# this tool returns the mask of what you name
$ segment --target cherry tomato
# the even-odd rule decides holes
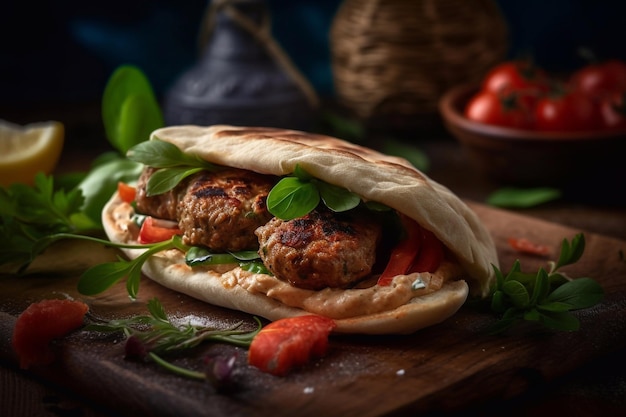
[[[517,251],[528,254],[542,256],[546,256],[550,254],[550,248],[547,246],[534,243],[529,240],[525,238],[518,238],[508,237],[508,243],[511,247]]]
[[[618,60],[610,60],[596,64],[590,64],[575,72],[571,77],[571,84],[573,88],[591,97],[598,99],[602,99],[612,95],[617,92],[621,92],[626,91],[626,63]]]
[[[498,93],[523,92],[530,95],[538,96],[543,94],[549,90],[549,79],[544,71],[528,61],[519,60],[517,61],[506,61],[492,68],[483,79],[482,90]]]
[[[136,195],[136,191],[135,187],[129,185],[123,182],[118,182],[118,186],[117,188],[118,194],[122,200],[123,201],[127,203],[132,203],[135,199]]]
[[[480,91],[472,97],[466,106],[465,111],[465,116],[471,120],[482,123],[501,126],[526,129],[531,128],[533,124],[532,113],[530,109],[519,100],[519,96],[514,93],[505,96],[489,91]]]
[[[614,93],[613,95],[603,100],[600,105],[600,110],[602,117],[603,126],[608,129],[626,129],[626,93]]]
[[[577,91],[566,91],[561,94],[548,96],[542,99],[537,103],[535,115],[536,130],[545,131],[582,131],[598,129],[602,125],[600,112],[598,107],[591,98]]]
[[[323,356],[327,351],[329,334],[337,326],[331,318],[313,315],[301,316],[277,320],[264,327],[254,338],[248,350],[248,363],[266,372],[279,376],[286,375],[293,367],[304,365],[313,357]]]
[[[56,358],[50,346],[50,342],[54,339],[59,338],[82,326],[84,317],[88,310],[88,306],[82,302],[73,300],[50,299],[40,301],[32,304],[17,318],[12,336],[12,347],[19,357],[20,367],[25,369],[34,365],[48,365]]]
[[[148,216],[145,219],[141,226],[138,239],[139,243],[144,244],[155,243],[169,240],[172,236],[181,234],[182,233],[178,226],[175,222],[165,220],[161,220]]]

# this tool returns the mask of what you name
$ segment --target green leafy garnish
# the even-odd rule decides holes
[[[83,233],[91,230],[94,225],[84,214],[81,209],[85,199],[78,188],[68,191],[54,188],[54,179],[41,173],[36,176],[34,186],[29,186],[22,184],[14,184],[7,188],[0,188],[0,237],[3,243],[0,247],[0,264],[14,263],[20,266],[20,270],[25,269],[35,257],[48,246],[37,243],[42,239],[48,236],[63,233]]]
[[[187,250],[185,257],[185,261],[187,265],[191,267],[224,264],[238,264],[244,270],[256,273],[269,273],[262,262],[258,253],[254,250],[223,253],[214,253],[203,247],[193,246]]]
[[[203,170],[215,171],[217,167],[196,155],[187,154],[181,151],[178,147],[171,143],[159,140],[149,140],[141,143],[129,149],[127,156],[129,160],[159,169],[149,179],[147,184],[146,195],[151,196],[161,194],[171,190],[185,178]]]
[[[243,323],[239,322],[227,329],[219,329],[188,323],[179,326],[171,321],[157,297],[148,301],[148,308],[150,315],[140,315],[125,319],[112,320],[107,322],[89,324],[83,330],[105,332],[124,332],[127,338],[125,346],[126,357],[152,360],[160,366],[169,371],[185,377],[196,379],[206,379],[210,376],[203,372],[198,372],[177,366],[163,359],[164,356],[188,350],[208,341],[226,343],[242,347],[248,347],[261,328],[261,322],[255,317],[257,328],[251,332],[241,329]]]
[[[523,321],[535,322],[556,330],[573,331],[578,329],[580,325],[578,320],[570,311],[592,307],[601,301],[604,294],[600,285],[594,280],[590,278],[583,278],[571,279],[558,270],[563,266],[570,265],[578,261],[584,252],[585,243],[584,234],[577,234],[570,243],[566,238],[562,241],[561,252],[558,260],[549,262],[547,271],[541,267],[537,273],[528,273],[522,272],[519,260],[514,263],[509,272],[505,275],[497,267],[493,266],[496,276],[496,281],[490,297],[490,303],[491,310],[501,315],[500,320],[491,329],[494,334],[505,331],[517,323]]]
[[[559,189],[548,187],[527,188],[505,187],[495,191],[488,196],[486,202],[491,205],[499,207],[514,208],[527,208],[535,206],[559,199],[563,193]]]
[[[357,207],[361,200],[359,196],[341,187],[326,183],[313,177],[298,165],[296,165],[293,176],[283,178],[274,186],[268,195],[267,200],[268,211],[274,216],[284,220],[289,220],[304,216],[316,208],[321,200],[330,209],[336,212],[343,212]]]
[[[166,241],[146,245],[118,244],[97,240],[108,246],[120,248],[147,249],[142,254],[131,260],[120,259],[115,262],[104,263],[93,266],[83,273],[79,280],[77,288],[80,293],[84,295],[95,295],[103,292],[124,278],[126,278],[126,287],[130,298],[135,299],[138,293],[141,276],[141,270],[144,263],[153,255],[159,252],[171,249],[178,249],[184,252],[188,249],[182,242],[181,237],[177,235]]]
[[[109,141],[120,153],[124,154],[133,146],[146,140],[154,130],[164,126],[164,122],[161,110],[149,80],[141,70],[131,65],[122,65],[116,69],[109,79],[103,93],[102,104],[102,117],[107,137]]]

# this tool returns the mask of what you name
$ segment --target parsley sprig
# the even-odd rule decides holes
[[[45,245],[37,244],[40,240],[49,236],[61,233],[82,233],[92,229],[93,224],[84,214],[81,209],[84,202],[84,198],[80,190],[75,188],[67,192],[62,189],[55,189],[53,178],[40,173],[36,176],[34,186],[15,184],[7,188],[0,188],[0,238],[4,244],[0,245],[0,265],[14,263],[20,266],[20,270],[25,269],[33,259],[45,249]]]
[[[181,325],[177,325],[170,320],[162,304],[156,297],[148,302],[149,315],[140,315],[125,319],[120,319],[89,324],[83,330],[105,332],[123,332],[126,336],[125,352],[127,357],[145,360],[151,360],[170,372],[186,377],[196,379],[206,379],[214,376],[177,366],[165,360],[164,356],[188,350],[208,341],[226,343],[241,347],[248,347],[262,326],[259,320],[255,317],[257,328],[252,331],[247,331],[241,328],[243,323],[239,322],[227,329],[219,329],[188,323]]]
[[[595,280],[586,277],[574,279],[570,278],[559,269],[564,266],[570,265],[578,261],[584,252],[585,242],[583,233],[577,235],[570,241],[563,239],[560,255],[556,262],[552,261],[548,262],[548,271],[541,267],[537,273],[526,273],[521,271],[520,261],[516,260],[508,273],[504,273],[494,266],[496,281],[490,297],[491,309],[502,317],[491,329],[492,333],[502,333],[521,321],[535,322],[552,329],[567,331],[579,330],[580,322],[570,311],[592,307],[601,301],[604,294],[602,288]]]

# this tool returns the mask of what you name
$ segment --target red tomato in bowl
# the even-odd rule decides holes
[[[599,109],[596,103],[589,97],[577,91],[567,91],[561,94],[547,96],[538,101],[535,112],[535,128],[539,131],[583,131],[592,130],[600,128],[602,124]]]
[[[611,96],[603,100],[600,104],[600,110],[602,118],[603,126],[608,129],[626,129],[626,92],[624,93],[615,93]]]
[[[520,61],[506,61],[492,68],[483,79],[482,90],[497,93],[523,92],[526,94],[537,97],[543,94],[549,90],[549,79],[544,71],[528,61],[518,60]]]
[[[610,60],[596,64],[590,64],[575,72],[571,77],[571,84],[572,88],[584,94],[597,99],[603,99],[616,93],[626,91],[626,63],[618,60]]]
[[[523,103],[516,94],[502,95],[489,91],[480,91],[474,95],[466,105],[464,113],[467,118],[474,121],[487,124],[523,129],[532,127],[532,113]]]

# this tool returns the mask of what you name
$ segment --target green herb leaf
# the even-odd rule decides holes
[[[564,274],[558,272],[558,268],[565,265],[569,265],[579,260],[583,253],[585,240],[583,234],[578,234],[570,241],[564,238],[558,262],[549,262],[550,268],[549,272],[540,267],[536,274],[522,272],[519,260],[515,261],[507,275],[494,266],[495,280],[489,301],[491,310],[496,313],[501,315],[500,320],[492,326],[491,332],[496,333],[506,331],[516,323],[523,320],[539,323],[547,327],[559,330],[571,331],[579,328],[579,322],[570,312],[574,310],[592,307],[601,301],[604,295],[602,287],[591,278],[568,279]]]
[[[317,187],[311,182],[304,182],[297,177],[285,177],[276,184],[269,193],[267,199],[267,207],[269,212],[273,215],[284,220],[289,220],[304,216],[316,208],[320,201],[320,196]]]
[[[162,194],[171,190],[174,188],[184,179],[205,169],[203,168],[164,168],[156,171],[151,175],[147,183],[147,187],[146,196],[152,196]]]
[[[328,208],[335,212],[342,212],[350,210],[358,206],[361,200],[359,196],[340,187],[320,181],[314,181],[317,187],[322,200]]]
[[[164,123],[160,107],[149,81],[142,71],[136,67],[128,65],[124,65],[117,68],[109,79],[103,93],[102,104],[102,116],[107,137],[114,148],[123,154],[134,145],[148,139],[152,131],[162,127]]]
[[[560,190],[548,187],[528,188],[505,187],[495,191],[489,195],[486,201],[488,204],[499,207],[512,208],[527,208],[543,204],[559,199],[563,193]]]

